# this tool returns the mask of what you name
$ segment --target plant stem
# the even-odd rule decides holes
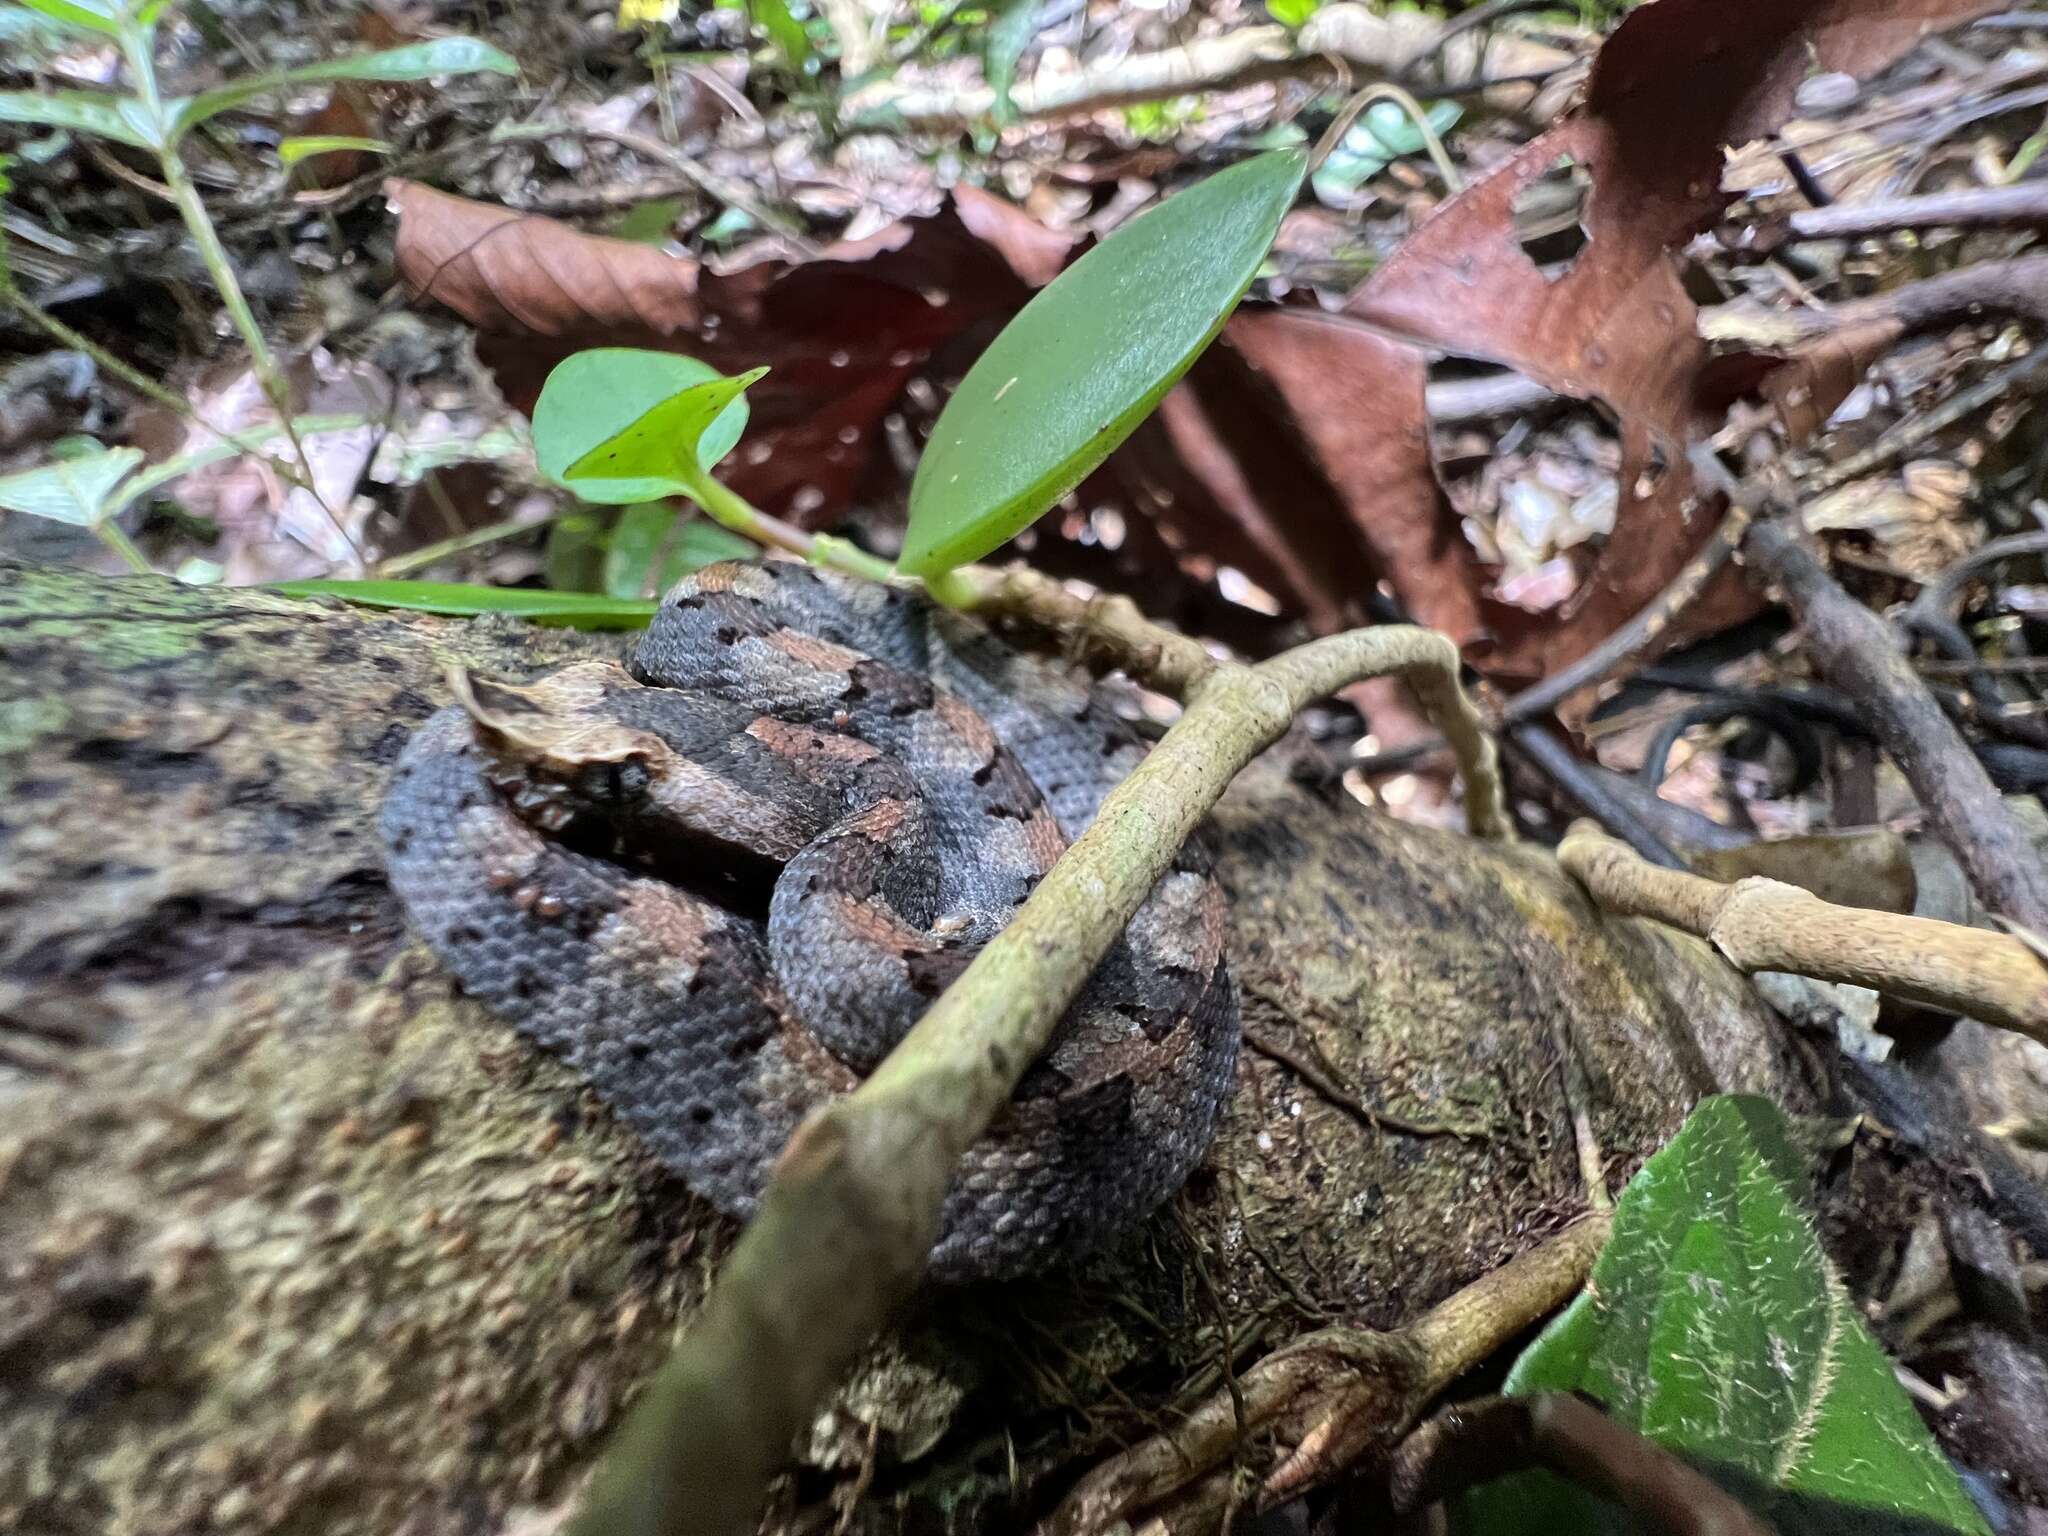
[[[145,374],[103,346],[41,308],[19,289],[6,265],[5,235],[0,233],[0,300],[63,347],[84,354],[99,368],[144,396],[198,425],[205,432],[245,453],[263,455],[291,485],[306,486],[297,471],[266,453],[266,435],[235,432],[218,426],[194,408],[191,402]]]
[[[241,288],[232,263],[198,191],[185,168],[159,87],[153,60],[154,25],[135,26],[124,17],[119,43],[137,92],[151,120],[155,151],[165,184],[236,329],[250,353],[252,365],[304,472],[304,485],[360,569],[363,565],[362,555],[335,512],[319,493],[311,462],[294,422],[289,388]]]
[[[848,541],[827,536],[815,536],[761,511],[707,472],[701,472],[688,492],[716,523],[758,544],[792,553],[814,564],[843,571],[875,581],[888,581],[894,574],[891,564],[856,548]]]
[[[114,519],[109,516],[93,524],[94,533],[138,575],[155,575],[154,568],[146,557]]]
[[[957,570],[948,570],[925,579],[924,585],[934,600],[948,607],[963,611],[972,611],[982,602],[982,593],[979,587]]]
[[[1311,172],[1322,164],[1344,139],[1364,109],[1377,100],[1392,100],[1407,114],[1422,140],[1448,191],[1454,194],[1463,189],[1463,179],[1422,106],[1411,93],[1394,83],[1381,81],[1368,84],[1349,99],[1322,136],[1309,158]]]
[[[457,535],[380,562],[371,574],[380,579],[394,578],[436,563],[443,559],[529,531],[547,527],[572,509],[566,506],[543,518],[504,521]]]
[[[159,157],[166,186],[170,189],[183,220],[243,342],[249,349],[252,366],[306,477],[303,483],[360,569],[364,557],[339,518],[317,490],[313,468],[294,421],[290,389],[235,276],[232,263],[199,194],[175,148],[165,148]]]

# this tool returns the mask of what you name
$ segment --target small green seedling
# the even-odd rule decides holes
[[[189,97],[162,96],[154,64],[154,42],[166,0],[121,5],[103,0],[20,0],[21,5],[62,27],[116,43],[130,72],[131,94],[70,90],[0,93],[0,120],[85,132],[167,156],[188,133],[210,119],[258,97],[306,84],[348,80],[402,82],[481,71],[514,74],[517,66],[503,51],[475,39],[451,37],[246,77]]]
[[[152,569],[119,525],[118,517],[139,501],[183,475],[241,453],[265,451],[267,446],[258,436],[244,433],[145,467],[144,452],[129,446],[106,446],[90,439],[73,440],[43,464],[0,477],[0,510],[69,524],[91,532],[140,574]],[[309,416],[296,419],[289,430],[298,437],[362,427],[363,418],[349,416]],[[281,436],[281,428],[271,427],[269,436]]]
[[[238,332],[250,352],[252,365],[280,419],[290,421],[290,388],[265,339],[182,156],[183,139],[202,124],[253,99],[306,84],[349,80],[404,82],[475,72],[516,73],[516,63],[498,48],[474,39],[452,37],[246,77],[188,97],[165,96],[160,87],[155,61],[156,32],[169,0],[21,0],[22,7],[60,29],[116,45],[128,73],[128,93],[70,90],[0,91],[0,121],[90,134],[150,152]],[[313,482],[310,463],[293,437],[307,485]]]
[[[895,573],[922,578],[944,598],[948,572],[985,556],[1041,516],[1126,438],[1212,341],[1253,279],[1302,183],[1307,159],[1298,149],[1264,153],[1176,195],[1113,234],[1039,293],[982,354],[942,412],[911,486],[909,527]],[[590,502],[625,505],[673,495],[690,498],[730,530],[769,542],[769,521],[710,473],[745,428],[744,391],[765,369],[726,379],[696,360],[669,354],[610,349],[576,354],[555,369],[534,411],[534,440],[542,472]],[[891,574],[883,563],[833,542],[825,547],[833,562],[869,575]]]

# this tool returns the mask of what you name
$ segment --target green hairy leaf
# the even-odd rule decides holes
[[[634,629],[646,626],[657,606],[653,601],[625,600],[599,594],[504,588],[469,584],[391,580],[314,579],[273,584],[273,590],[297,597],[330,596],[361,605],[460,616],[496,613],[583,629]]]
[[[909,525],[898,569],[927,578],[982,557],[1037,519],[1123,441],[1213,339],[1253,278],[1301,184],[1307,160],[1299,151],[1275,151],[1250,159],[1179,193],[1116,231],[1033,298],[977,360],[940,416],[912,483]]]
[[[1778,1110],[1761,1099],[1729,1096],[1703,1100],[1677,1137],[1646,1164],[1620,1200],[1611,1237],[1581,1297],[1528,1348],[1508,1376],[1507,1392],[1578,1391],[1714,1477],[1784,1531],[1882,1529],[1984,1533],[1988,1528],[1909,1402],[1834,1273],[1792,1189],[1805,1181]],[[1636,1531],[1617,1509],[1547,1473],[1526,1473],[1495,1481],[1464,1497],[1454,1510],[1457,1536],[1539,1536]]]

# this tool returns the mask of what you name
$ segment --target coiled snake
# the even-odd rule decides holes
[[[787,563],[725,563],[702,569],[669,593],[628,664],[574,664],[524,688],[471,682],[465,701],[428,719],[403,752],[380,819],[393,883],[417,926],[469,995],[571,1065],[694,1190],[733,1215],[750,1215],[773,1160],[807,1111],[855,1086],[1011,915],[1143,749],[1086,687],[1013,652],[976,623],[900,591]],[[1011,1275],[1093,1250],[1143,1217],[1182,1184],[1209,1141],[1232,1080],[1239,1036],[1236,993],[1222,959],[1223,900],[1194,847],[1162,879],[948,1189],[932,1273],[948,1279]]]

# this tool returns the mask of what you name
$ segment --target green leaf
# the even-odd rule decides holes
[[[1320,9],[1322,0],[1266,0],[1266,8],[1275,21],[1291,29],[1299,29]]]
[[[907,574],[930,577],[985,555],[1034,521],[1123,441],[1214,338],[1255,274],[1301,184],[1307,157],[1297,150],[1257,156],[1181,192],[1114,232],[1033,298],[977,360],[943,411],[913,479],[908,530],[898,568]]]
[[[54,21],[79,30],[109,37],[118,37],[121,30],[119,9],[98,0],[18,0],[24,7]]]
[[[652,199],[636,204],[622,215],[608,232],[615,238],[660,246],[665,244],[673,237],[676,225],[688,205],[682,197]]]
[[[56,90],[40,92],[0,92],[0,121],[74,130],[142,148],[154,148],[157,142],[154,124],[144,104],[126,96],[71,90]]]
[[[809,74],[813,59],[813,52],[806,29],[796,19],[784,0],[749,0],[746,8],[753,23],[760,28],[785,67],[795,75]]]
[[[517,63],[500,49],[474,38],[450,37],[249,77],[169,104],[172,141],[208,119],[263,94],[304,84],[344,80],[403,82],[476,72],[517,74]]]
[[[760,551],[749,540],[665,501],[636,504],[625,508],[609,537],[604,566],[603,582],[606,592],[615,597],[639,597],[651,592],[658,596],[686,574],[716,561],[754,558]]]
[[[664,591],[685,575],[719,561],[757,559],[761,550],[753,542],[700,515],[682,524],[671,546],[656,587],[657,592]]]
[[[379,154],[392,153],[392,145],[380,139],[345,135],[308,135],[283,138],[278,145],[279,156],[285,166],[294,166],[307,159],[326,154],[353,150]]]
[[[664,500],[637,503],[624,508],[612,530],[606,548],[603,569],[603,590],[615,597],[642,597],[654,586],[653,579],[662,550],[680,515],[674,505]]]
[[[1837,1279],[1792,1188],[1804,1180],[1778,1111],[1760,1098],[1720,1097],[1704,1100],[1675,1139],[1644,1166],[1618,1205],[1612,1236],[1582,1296],[1530,1346],[1509,1374],[1506,1390],[1514,1396],[1545,1389],[1585,1392],[1619,1419],[1704,1468],[1784,1531],[1815,1529],[1846,1512],[1982,1536],[1985,1524],[1908,1400]],[[1489,1483],[1458,1502],[1453,1527],[1460,1536],[1633,1531],[1618,1510],[1546,1473],[1527,1473]]]
[[[44,16],[0,4],[0,48],[6,49],[17,70],[24,71],[42,64],[75,43],[75,35],[72,30]]]
[[[700,490],[713,465],[738,436],[729,410],[743,399],[745,389],[769,370],[760,367],[732,379],[715,375],[669,396],[593,447],[562,471],[563,483],[589,501],[625,500],[620,487],[646,487],[639,499],[678,494],[701,500]]]
[[[681,354],[607,347],[572,354],[551,371],[533,411],[533,442],[537,466],[547,479],[572,489],[584,501],[599,504],[633,504],[684,492],[672,473],[636,473],[600,477],[582,473],[572,486],[569,478],[572,467],[666,402],[695,387],[723,379],[711,366]],[[744,395],[733,398],[697,441],[697,452],[704,470],[714,467],[738,441],[749,416]]]
[[[497,613],[585,629],[630,629],[644,627],[658,606],[652,601],[623,600],[600,594],[505,588],[469,584],[386,580],[317,579],[277,583],[272,589],[291,597],[332,596],[360,605],[459,616]]]
[[[82,527],[95,527],[118,508],[117,495],[124,480],[146,459],[144,453],[129,446],[95,450],[0,477],[0,508]]]
[[[82,526],[95,526],[175,478],[239,454],[264,452],[290,441],[275,425],[213,442],[136,471],[146,456],[132,447],[107,448],[88,436],[64,440],[51,449],[51,462],[0,478],[0,507]],[[365,423],[361,415],[308,415],[294,418],[294,429],[302,439],[319,433],[356,429]]]
[[[984,77],[996,96],[992,115],[999,126],[1006,126],[1016,119],[1017,113],[1010,95],[1021,56],[1040,30],[1042,10],[1039,0],[1002,0],[1001,8],[988,28],[983,41],[982,57]]]
[[[565,592],[601,589],[606,545],[610,527],[617,519],[618,509],[583,507],[566,510],[550,527],[543,555],[541,577],[547,587]]]

